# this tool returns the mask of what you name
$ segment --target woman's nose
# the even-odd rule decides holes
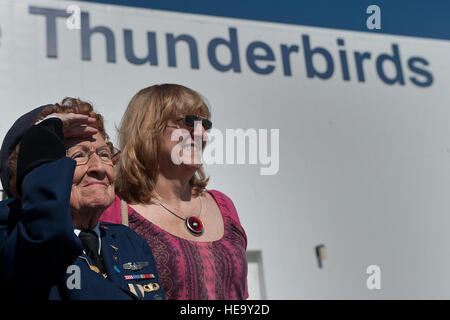
[[[101,160],[98,154],[96,153],[92,153],[87,163],[88,167],[88,171],[104,171],[106,170],[105,165]]]
[[[195,121],[194,126],[194,130],[190,131],[194,138],[194,136],[198,136],[203,137],[206,131],[203,126],[201,121]]]

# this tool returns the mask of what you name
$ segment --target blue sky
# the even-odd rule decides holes
[[[371,0],[312,0],[308,1],[298,0],[229,0],[225,1],[205,0],[83,0],[88,2],[107,3],[164,10],[202,14],[265,21],[269,21],[293,24],[334,28],[411,36],[426,37],[450,40],[450,0],[385,0],[381,1]],[[373,3],[381,8],[381,30],[367,30],[366,25],[367,16],[366,8]]]

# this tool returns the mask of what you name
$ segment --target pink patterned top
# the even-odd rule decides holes
[[[214,190],[207,191],[213,196],[222,214],[224,223],[224,234],[221,239],[210,242],[191,241],[172,235],[146,219],[128,205],[129,227],[148,241],[156,261],[160,282],[168,299],[185,300],[197,300],[212,299],[227,300],[248,298],[247,283],[247,262],[246,253],[247,241],[246,234],[240,223],[236,209],[231,199],[221,192]],[[99,221],[120,223],[120,201],[117,196],[115,201],[103,214]]]

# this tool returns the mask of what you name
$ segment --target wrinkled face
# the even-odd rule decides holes
[[[181,119],[184,115],[177,115],[170,119],[169,120],[163,135],[161,138],[160,150],[165,159],[170,158],[173,163],[178,164],[177,161],[182,162],[184,166],[189,166],[195,168],[201,167],[202,157],[203,151],[206,144],[205,130],[202,125],[201,120],[195,123],[194,127],[185,124]]]
[[[71,209],[78,211],[97,208],[107,208],[114,200],[114,165],[105,163],[102,159],[102,150],[108,150],[107,145],[99,132],[90,138],[79,138],[67,139],[67,148],[68,146],[67,156],[75,160],[80,157],[89,153],[91,155],[85,164],[77,164],[74,174],[70,202]]]

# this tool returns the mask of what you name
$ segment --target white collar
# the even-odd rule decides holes
[[[97,225],[91,230],[94,231],[97,235],[99,243],[99,247],[98,251],[99,255],[101,251],[101,239],[100,234],[99,223],[97,223]],[[78,237],[81,231],[81,230],[76,228],[75,227],[74,232],[76,235]]]

